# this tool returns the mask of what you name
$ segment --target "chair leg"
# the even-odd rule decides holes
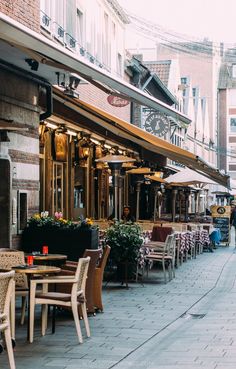
[[[83,343],[83,341],[81,329],[79,319],[78,310],[77,301],[76,301],[72,303],[72,311],[75,323],[77,333],[79,342],[82,343]]]
[[[175,279],[175,263],[173,259],[172,261],[172,270],[173,276]]]
[[[33,342],[34,330],[34,324],[35,306],[35,299],[36,285],[32,283],[30,291],[30,297],[29,295],[30,303],[30,315],[28,319],[29,319],[29,342],[31,343]]]
[[[10,316],[11,334],[13,339],[15,339],[15,313],[16,315],[15,310],[15,286],[13,290],[14,291],[11,297],[10,310]]]
[[[22,300],[21,315],[21,319],[20,324],[23,325],[24,323],[25,318],[26,304],[27,300],[26,296],[22,296]]]
[[[47,304],[43,304],[42,307],[42,317],[41,328],[41,332],[42,336],[45,336],[47,327],[48,311],[48,306]]]
[[[5,339],[7,350],[8,356],[10,367],[10,369],[15,369],[15,363],[13,351],[11,336],[10,328],[8,327],[4,332]]]
[[[164,276],[164,280],[165,284],[167,283],[166,276],[165,262],[165,260],[162,260],[162,264]]]
[[[172,279],[172,268],[171,263],[172,262],[168,261],[168,267],[169,281],[173,280]]]
[[[88,319],[86,305],[87,304],[83,303],[81,304],[81,308],[83,316],[85,327],[87,335],[87,337],[90,337],[90,329]]]

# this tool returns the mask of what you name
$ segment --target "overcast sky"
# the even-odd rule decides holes
[[[236,43],[236,0],[143,0],[118,0],[121,6],[131,12],[136,14],[141,17],[166,27],[171,30],[192,36],[199,37],[208,37],[210,40],[221,41],[232,43]]]

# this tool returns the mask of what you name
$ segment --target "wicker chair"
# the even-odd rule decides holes
[[[78,305],[81,306],[82,313],[86,330],[87,336],[90,337],[90,331],[87,314],[85,294],[86,280],[90,261],[90,257],[85,258],[80,258],[77,264],[77,268],[75,274],[72,276],[58,276],[49,278],[38,279],[40,280],[35,279],[31,280],[30,299],[30,335],[29,339],[31,343],[33,342],[34,322],[35,304],[42,304],[42,335],[45,336],[47,325],[48,305],[58,306],[71,308],[73,315],[79,341],[81,343],[83,342],[78,313]],[[71,289],[70,293],[52,292],[48,292],[48,284],[58,285],[63,284],[71,284]],[[38,284],[43,285],[43,292],[38,293],[36,290]]]
[[[10,269],[14,266],[23,265],[25,264],[24,252],[22,251],[1,251],[0,254],[0,268],[9,269]],[[28,286],[27,279],[26,275],[18,273],[16,273],[15,276],[15,280],[16,296],[21,296],[22,298],[21,322],[22,326],[24,323],[25,314],[26,306],[26,302],[28,294]]]
[[[85,294],[87,305],[87,312],[90,314],[95,314],[95,308],[96,306],[94,302],[94,298],[95,278],[96,268],[98,264],[99,259],[102,253],[102,249],[85,249],[83,256],[84,258],[88,256],[90,257],[90,262],[88,272],[88,278],[87,278]],[[65,265],[63,265],[61,272],[61,274],[68,275],[72,275],[74,274],[77,267],[77,263],[72,261],[67,261]],[[60,286],[59,287],[59,291],[62,292],[67,292],[70,287],[69,285],[62,285]],[[80,307],[79,306],[80,316],[82,316]]]
[[[13,271],[4,273],[0,273],[0,331],[4,332],[6,346],[8,354],[9,363],[10,365],[10,369],[15,369],[15,362],[13,352],[11,336],[10,322],[9,315],[10,305],[11,299],[14,293],[14,276],[15,272]]]
[[[98,265],[95,269],[94,281],[93,292],[93,301],[95,308],[101,311],[103,311],[102,294],[102,287],[103,277],[104,271],[108,257],[110,253],[110,246],[106,245],[104,248],[102,256]]]

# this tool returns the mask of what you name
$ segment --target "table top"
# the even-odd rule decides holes
[[[55,273],[59,273],[61,270],[61,268],[53,266],[43,265],[36,265],[32,267],[28,266],[25,268],[19,266],[19,268],[15,267],[12,268],[15,272],[25,274],[42,274]]]
[[[33,253],[29,253],[25,254],[26,259],[27,257],[28,256],[33,256],[34,258],[34,260],[43,260],[41,261],[50,260],[65,260],[67,259],[67,255],[59,254],[36,254],[36,255]]]

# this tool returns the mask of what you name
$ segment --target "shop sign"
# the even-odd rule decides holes
[[[128,105],[129,103],[129,101],[117,96],[111,95],[110,94],[107,98],[108,103],[113,106],[118,107],[124,107]]]
[[[154,113],[149,114],[145,121],[144,125],[146,131],[159,137],[161,137],[165,135],[169,130],[170,126],[168,118],[164,116],[164,115],[157,112],[152,112]]]

